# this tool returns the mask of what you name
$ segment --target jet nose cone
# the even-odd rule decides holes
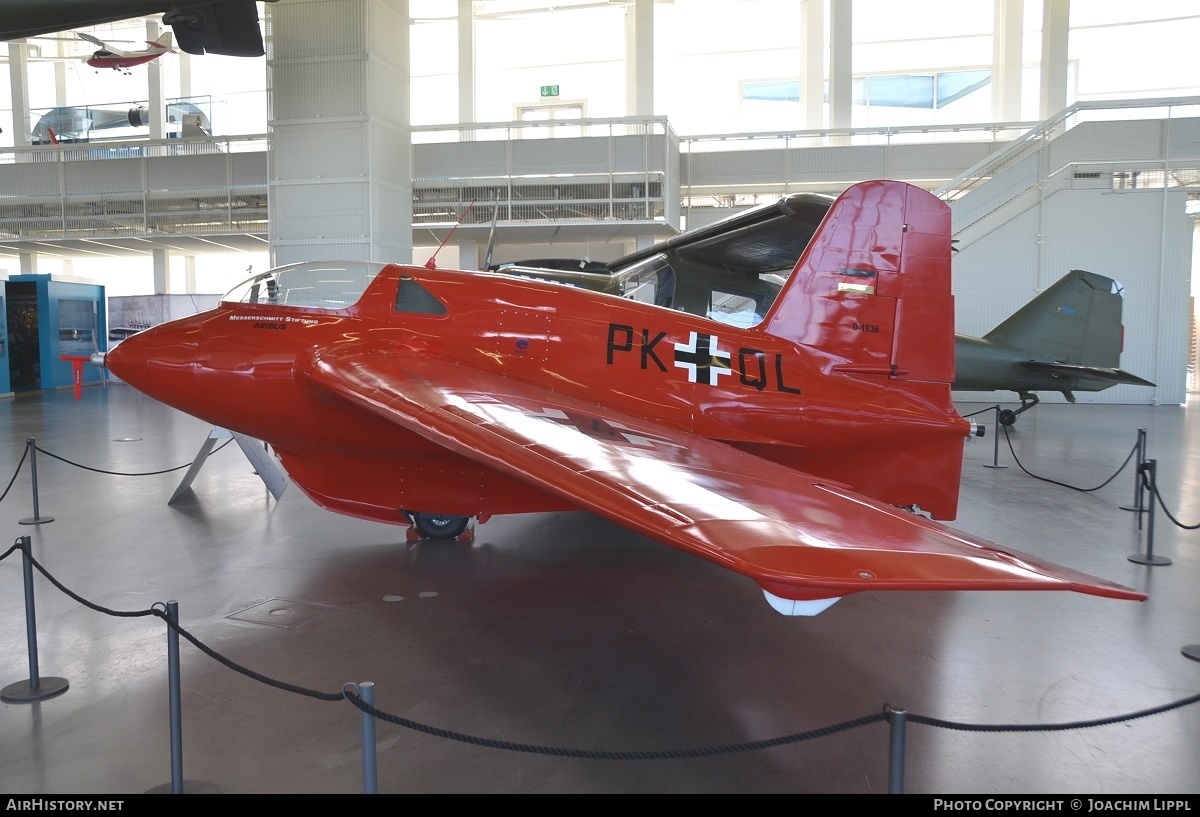
[[[90,361],[92,364],[102,368],[106,368],[105,358],[107,353],[99,352],[91,354]]]
[[[146,330],[121,341],[107,352],[93,356],[93,363],[98,355],[101,359],[101,364],[120,380],[142,391],[147,384],[148,361],[153,347],[150,336],[153,330]]]

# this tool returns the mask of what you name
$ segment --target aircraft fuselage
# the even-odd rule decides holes
[[[107,366],[130,385],[197,418],[262,439],[274,447],[295,482],[319,504],[340,512],[385,522],[405,523],[402,509],[485,518],[493,514],[575,508],[570,501],[457,454],[316,387],[308,377],[323,355],[352,344],[368,344],[373,355],[435,359],[439,365],[497,373],[687,432],[719,440],[896,505],[918,505],[938,518],[955,517],[962,441],[971,428],[956,412],[946,383],[897,383],[885,374],[835,373],[840,358],[766,334],[614,296],[503,276],[390,265],[383,268],[356,303],[336,310],[265,302],[223,303],[211,311],[156,327],[125,340],[109,354]],[[429,295],[428,307],[404,308],[397,292],[402,280]],[[592,424],[594,434],[619,433],[591,417],[569,417],[561,422]]]

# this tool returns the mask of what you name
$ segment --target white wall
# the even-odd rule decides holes
[[[958,333],[981,336],[1072,269],[1083,269],[1113,278],[1125,286],[1123,323],[1126,328],[1121,367],[1157,384],[1157,389],[1122,384],[1098,393],[1077,393],[1079,403],[1179,404],[1186,400],[1186,370],[1188,346],[1188,309],[1193,229],[1185,210],[1186,192],[1176,189],[1150,189],[1117,193],[1101,189],[1074,189],[1054,193],[1039,207],[1033,207],[955,255],[953,273]],[[961,399],[1013,400],[1011,393],[962,393]],[[1064,402],[1061,396],[1039,393],[1045,402]]]

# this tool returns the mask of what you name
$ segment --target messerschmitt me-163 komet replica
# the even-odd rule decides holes
[[[875,590],[1068,590],[1120,599],[1142,599],[1145,594],[962,534],[933,520],[956,516],[964,440],[976,430],[954,407],[954,308],[950,285],[950,214],[944,202],[900,181],[873,181],[854,185],[832,203],[774,302],[756,325],[741,327],[633,299],[500,274],[357,261],[296,263],[256,276],[230,293],[214,310],[146,330],[123,341],[107,358],[106,365],[131,386],[198,418],[270,443],[294,482],[324,508],[368,519],[413,526],[432,538],[450,538],[496,514],[585,509],[753,579],[782,614],[815,614],[846,594]]]

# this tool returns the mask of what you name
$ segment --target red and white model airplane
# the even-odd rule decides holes
[[[618,296],[504,275],[360,261],[293,264],[258,275],[230,292],[216,309],[137,333],[107,355],[106,365],[126,383],[186,413],[271,443],[294,482],[321,506],[344,514],[414,527],[428,537],[451,538],[494,514],[585,509],[753,579],[776,610],[789,615],[818,613],[842,596],[868,590],[1069,590],[1121,599],[1144,599],[1143,593],[1009,550],[933,522],[912,506],[943,520],[956,516],[964,440],[974,429],[953,406],[950,387],[955,375],[949,208],[924,190],[894,181],[871,181],[852,186],[831,206],[775,303],[759,324],[744,328]]]
[[[164,33],[154,42],[147,42],[146,48],[126,51],[122,51],[91,35],[81,32],[74,32],[81,38],[100,47],[85,61],[88,65],[98,69],[109,68],[129,73],[129,68],[144,64],[156,59],[167,53],[175,53],[172,47],[172,34],[168,32]]]

